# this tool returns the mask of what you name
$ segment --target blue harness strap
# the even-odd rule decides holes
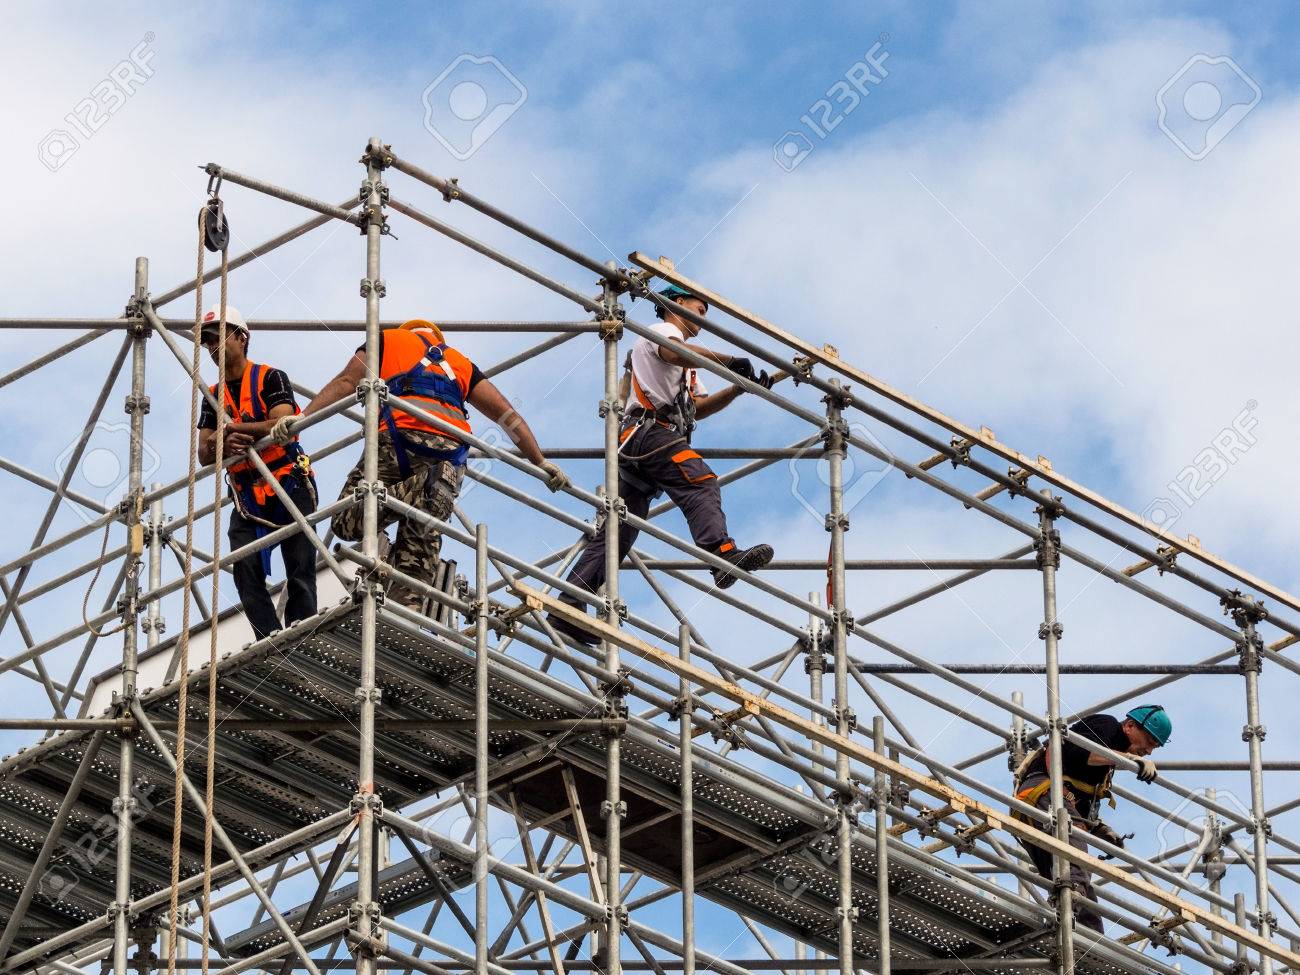
[[[398,396],[415,394],[424,398],[436,399],[465,412],[464,397],[458,383],[439,369],[427,368],[444,362],[444,344],[435,345],[422,336],[416,335],[426,348],[426,355],[408,370],[386,381],[386,385],[391,393]],[[462,442],[454,449],[444,450],[428,447],[407,438],[399,431],[391,407],[385,405],[380,414],[389,432],[400,473],[405,480],[412,474],[408,453],[430,458],[449,461],[458,467],[464,465],[468,452],[468,445]]]

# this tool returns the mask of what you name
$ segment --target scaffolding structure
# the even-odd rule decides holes
[[[206,391],[184,347],[194,321],[162,317],[162,307],[196,290],[192,281],[153,297],[142,257],[126,313],[119,319],[4,319],[0,328],[78,329],[78,337],[0,376],[0,389],[110,334],[123,337],[85,429],[58,482],[2,457],[0,469],[51,492],[31,549],[0,564],[0,627],[23,641],[0,664],[43,689],[54,717],[3,716],[0,730],[45,731],[44,740],[0,762],[0,973],[206,971],[210,962],[158,949],[160,934],[174,925],[183,943],[198,941],[189,907],[170,915],[170,815],[182,686],[218,694],[217,790],[211,810],[197,786],[207,710],[189,697],[193,757],[180,771],[192,815],[180,839],[180,904],[201,900],[203,821],[214,823],[213,909],[245,906],[241,931],[208,932],[220,972],[360,972],[809,972],[1176,972],[1175,963],[1227,974],[1300,972],[1300,917],[1286,899],[1300,846],[1269,823],[1295,806],[1292,753],[1266,762],[1259,702],[1263,666],[1288,679],[1300,668],[1284,651],[1300,638],[1300,599],[1099,495],[981,429],[958,422],[637,251],[625,266],[592,258],[369,140],[360,195],[338,207],[211,163],[211,177],[314,211],[313,218],[229,261],[230,272],[334,220],[365,234],[364,322],[254,321],[256,331],[364,330],[369,377],[349,401],[294,423],[298,433],[340,414],[357,427],[311,454],[317,459],[362,444],[363,489],[303,514],[283,495],[295,522],[217,559],[195,547],[192,602],[223,643],[219,666],[180,669],[177,639],[164,640],[159,606],[185,588],[184,578],[163,583],[163,561],[181,548],[164,523],[164,504],[188,483],[144,484],[146,350],[153,349]],[[391,394],[378,378],[383,238],[393,211],[570,300],[591,318],[572,322],[444,322],[444,331],[547,335],[486,371],[494,376],[583,336],[603,350],[603,448],[547,452],[549,457],[603,459],[604,491],[566,490],[591,513],[585,519],[482,468],[467,472],[481,487],[579,533],[578,544],[537,561],[520,557],[458,511],[444,523],[386,494],[377,471],[383,405],[445,430],[450,424]],[[675,305],[678,315],[823,396],[819,412],[679,347],[677,354],[807,426],[789,446],[700,451],[746,462],[721,478],[727,484],[808,452],[827,463],[827,562],[779,560],[726,593],[700,581],[725,562],[660,526],[630,514],[619,498],[620,340],[627,333],[665,346],[662,335],[629,317],[625,299],[649,297],[656,278],[706,299],[708,316]],[[1072,847],[1059,770],[1065,739],[1134,772],[1132,761],[1070,731],[1059,688],[1066,673],[1135,674],[1142,683],[1078,712],[1092,713],[1202,675],[1239,675],[1246,716],[1244,761],[1162,761],[1162,770],[1248,771],[1248,812],[1163,776],[1148,790],[1114,789],[1126,801],[1201,837],[1148,859],[1088,835],[1088,853]],[[851,449],[871,457],[1019,536],[1009,551],[982,560],[850,558],[843,468]],[[872,630],[878,621],[978,578],[1006,571],[1040,576],[1042,665],[945,666]],[[1056,573],[1065,564],[1096,574],[1223,640],[1222,650],[1200,661],[1169,664],[1062,663]],[[240,616],[205,604],[196,583],[297,532],[310,537],[336,604],[264,641],[234,640]],[[389,194],[388,172],[400,172],[598,276],[602,292],[593,298]],[[110,508],[69,490],[92,429],[129,359],[131,451],[127,498]],[[435,579],[412,579],[383,561],[379,523],[385,507],[474,551],[470,572],[444,561]],[[661,581],[666,578],[756,622],[788,648],[747,667],[706,637]],[[880,693],[886,686],[948,713],[997,743],[959,763],[935,759]],[[98,615],[47,637],[31,632],[23,605],[110,568],[116,580]],[[1003,754],[1013,766],[1038,741],[1050,746],[1052,816],[1009,797],[1008,776],[985,782],[966,771]],[[946,574],[941,581],[863,615],[847,606],[847,573],[917,569]],[[699,948],[694,911],[705,901],[739,916],[766,958],[731,958]],[[599,598],[564,581],[564,566],[595,531],[608,535],[606,585]],[[989,672],[1041,674],[1048,690],[1043,714],[967,678]],[[118,530],[122,539],[99,557],[35,583],[34,569],[68,544]],[[1121,937],[1099,936],[1074,922],[1069,865],[1083,865],[1097,881],[1094,909]],[[643,579],[674,625],[633,613],[620,597],[620,571]],[[365,535],[357,548],[332,547],[323,526],[352,504],[363,507]],[[121,666],[84,679],[101,627],[122,626]],[[542,482],[541,470],[481,436],[460,434],[480,457]],[[1005,714],[999,725],[908,678],[924,674]],[[615,541],[624,521],[677,556],[637,550],[620,566]],[[86,642],[66,683],[51,678],[42,656],[81,639]],[[82,526],[46,540],[65,498],[98,512]],[[825,569],[828,601],[785,588],[786,573]],[[383,601],[392,579],[429,596],[428,616]],[[857,430],[857,420],[905,438],[923,455],[911,461]],[[1027,840],[1055,854],[1057,883],[1039,876],[1018,847]],[[600,638],[593,648],[564,639],[545,616],[562,617]],[[488,835],[491,817],[508,817],[516,834],[508,854]],[[296,906],[281,891],[310,875],[315,893]],[[105,856],[69,856],[100,831]],[[1248,876],[1252,895],[1224,893],[1227,876]],[[861,723],[849,702],[861,693],[876,712]],[[560,591],[595,608],[588,616],[553,597]],[[398,919],[427,907],[422,928]],[[474,888],[472,913],[454,894]],[[461,943],[433,935],[449,924]],[[214,501],[193,516],[220,517]]]

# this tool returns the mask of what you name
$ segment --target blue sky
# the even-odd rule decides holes
[[[364,139],[377,133],[403,153],[602,260],[639,249],[676,258],[687,272],[811,341],[832,343],[873,374],[1034,455],[1139,512],[1190,480],[1213,488],[1179,513],[1179,531],[1293,591],[1297,588],[1294,425],[1294,229],[1299,19],[1290,4],[982,4],[658,5],[653,16],[577,1],[560,5],[210,6],[197,13],[138,3],[107,12],[88,4],[53,21],[41,5],[16,6],[3,49],[25,92],[7,104],[7,125],[21,150],[0,161],[0,171],[37,219],[0,225],[0,315],[117,315],[126,297],[134,255],[149,254],[155,294],[193,274],[193,223],[208,159],[335,202],[355,191]],[[558,299],[394,216],[395,241],[385,241],[386,316],[505,319],[583,317]],[[1036,579],[1028,573],[988,580],[881,625],[882,633],[939,660],[1035,659]],[[850,557],[978,556],[1009,550],[1019,539],[892,473],[854,507]],[[240,272],[231,299],[250,317],[357,318],[361,252],[355,233],[329,227]],[[1214,639],[1074,570],[1062,574],[1067,659],[1192,660],[1223,648]],[[2,454],[51,477],[83,418],[116,340],[106,340],[0,393]],[[1202,161],[1190,161],[1156,125],[1156,93],[1196,54],[1229,56],[1262,91],[1261,101]],[[495,57],[527,90],[526,102],[467,160],[454,159],[425,127],[422,92],[462,54]],[[547,445],[597,443],[598,360],[581,340],[501,378]],[[727,492],[732,529],[741,541],[773,540],[782,556],[820,558],[826,539],[795,496],[786,464]],[[53,172],[35,149],[147,35],[152,76]],[[1213,677],[1169,692],[1174,718],[1211,716],[1178,751],[1241,758],[1239,682]],[[159,480],[184,472],[188,401],[175,364],[151,348],[149,440]],[[393,173],[392,192],[587,291],[591,277]],[[311,342],[269,335],[255,338],[254,357],[289,367],[296,380],[318,387],[342,365],[356,337],[323,336]],[[744,401],[700,430],[701,445],[790,443],[804,431],[772,411]],[[823,140],[802,117],[876,45],[887,72]],[[476,491],[464,506],[533,556],[569,543],[573,532],[538,524]],[[302,219],[293,208],[230,187],[225,194],[241,248]],[[932,732],[934,752],[955,760],[986,746],[919,705],[906,713]],[[1284,682],[1270,682],[1264,706],[1274,755],[1299,731]],[[862,612],[933,580],[855,577],[849,604]],[[701,607],[709,626],[735,627],[737,656],[752,660],[778,648],[753,622]],[[1250,430],[1253,445],[1208,482],[1205,450],[1235,423]],[[47,637],[77,617],[81,591],[32,604],[33,629]],[[1,332],[6,369],[68,335]],[[14,524],[36,524],[45,505],[39,488],[7,482]],[[526,339],[466,337],[463,347],[485,365],[517,353]],[[773,150],[790,131],[802,131],[813,150],[787,173]],[[1104,680],[1080,679],[1066,684],[1067,703],[1081,707],[1115,689]],[[989,682],[1042,707],[1041,686],[1022,678]],[[322,493],[332,497],[352,457],[322,464]],[[1157,584],[1215,615],[1214,602],[1167,578]],[[915,460],[928,452],[872,427],[889,448]],[[95,553],[96,537],[50,567],[48,576]],[[1151,824],[1127,807],[1115,815],[1153,842]],[[26,550],[30,529],[8,536],[2,558]],[[1241,777],[1181,781],[1241,791]],[[50,654],[52,672],[67,673],[76,651]],[[5,657],[21,646],[11,623],[0,637]],[[573,464],[578,480],[595,485],[596,465]],[[112,462],[116,446],[104,430],[100,461]],[[56,532],[80,524],[74,511],[61,513]],[[655,610],[647,592],[631,589],[636,606]],[[105,417],[119,421],[120,382]],[[806,387],[790,397],[819,410]],[[815,572],[791,585],[820,589]],[[24,685],[0,676],[7,698]],[[106,646],[91,671],[113,662]],[[192,313],[186,298],[166,313]]]

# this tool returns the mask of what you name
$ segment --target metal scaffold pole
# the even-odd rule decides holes
[[[376,626],[382,587],[372,574],[362,581],[360,592],[362,612],[360,656],[358,790],[356,800],[358,823],[356,930],[362,944],[355,957],[358,975],[376,975],[376,960],[370,939],[383,936],[378,924],[380,907],[374,896],[378,866],[376,856],[378,799],[375,793],[375,722],[379,693],[376,681]],[[379,504],[378,442],[380,401],[380,301],[386,290],[380,275],[380,238],[385,229],[383,172],[387,164],[386,151],[378,138],[370,138],[363,160],[367,172],[359,193],[364,200],[360,216],[366,230],[366,272],[360,286],[366,309],[366,378],[363,383],[364,425],[363,478],[364,482],[362,554],[369,559],[378,558]]]
[[[1060,696],[1059,643],[1063,630],[1057,618],[1056,573],[1060,563],[1060,535],[1055,525],[1056,511],[1055,500],[1049,491],[1044,491],[1038,508],[1040,533],[1037,546],[1043,585],[1043,619],[1038,634],[1044,642],[1045,652],[1050,800],[1053,832],[1058,840],[1068,844],[1072,825],[1064,804],[1061,753],[1066,727],[1061,715]],[[1070,863],[1061,855],[1053,857],[1053,890],[1057,914],[1057,970],[1060,975],[1073,975],[1075,969],[1074,954],[1074,910]]]
[[[681,870],[683,975],[695,975],[695,961],[694,901],[695,891],[693,763],[693,726],[691,718],[693,707],[692,687],[688,678],[682,675],[679,684],[679,723],[681,827]],[[684,623],[679,626],[678,642],[680,659],[685,663],[691,663],[691,636],[689,624]]]
[[[625,611],[619,597],[620,552],[619,539],[621,523],[625,510],[619,491],[618,441],[622,415],[619,393],[618,344],[622,334],[624,313],[613,286],[604,281],[600,317],[603,358],[604,395],[599,409],[604,422],[604,445],[605,619],[612,626],[619,627]],[[606,829],[606,866],[605,891],[607,912],[603,962],[609,975],[622,975],[621,954],[623,911],[621,904],[621,855],[622,821],[626,814],[626,806],[621,794],[622,745],[620,732],[612,728],[606,732],[606,798],[602,806]],[[605,715],[611,718],[623,718],[627,716],[626,693],[620,673],[620,649],[616,643],[605,641],[605,670],[617,676],[606,690]]]
[[[474,869],[476,917],[474,934],[476,973],[486,973],[488,963],[488,931],[489,893],[487,860],[489,849],[488,824],[489,742],[488,565],[488,533],[486,524],[480,523],[475,526],[475,588],[474,611],[475,646],[475,795],[474,808],[475,862]]]
[[[1268,845],[1271,830],[1264,798],[1262,745],[1266,730],[1260,719],[1259,685],[1263,662],[1264,645],[1256,626],[1268,616],[1258,601],[1237,592],[1225,601],[1225,608],[1239,628],[1241,635],[1238,645],[1239,667],[1244,678],[1246,697],[1246,723],[1241,733],[1248,746],[1251,799],[1251,822],[1249,830],[1252,835],[1254,859],[1253,869],[1256,889],[1256,927],[1263,938],[1271,938],[1276,921],[1270,909]],[[1261,975],[1273,975],[1273,960],[1262,955],[1259,960]]]
[[[848,625],[853,616],[846,608],[845,579],[845,534],[849,526],[848,516],[843,509],[843,472],[847,430],[842,415],[843,402],[848,398],[837,382],[832,384],[835,391],[827,397],[827,427],[826,454],[829,464],[829,492],[830,508],[825,527],[830,534],[830,603],[833,637],[836,732],[846,738],[852,734],[856,721],[849,704]],[[850,784],[850,763],[847,753],[839,750],[836,754],[836,780],[840,788],[836,793],[839,897],[839,960],[841,975],[854,975],[854,926],[858,910],[853,906],[852,868],[852,834],[856,825],[852,799],[848,793]]]
[[[164,510],[162,497],[156,497],[150,506],[148,533],[147,537],[149,553],[148,568],[149,592],[156,592],[162,585],[162,566]],[[162,614],[160,601],[154,600],[149,603],[145,620],[142,625],[146,633],[147,650],[153,650],[157,645],[165,629],[165,621]],[[163,486],[155,481],[151,486],[151,493],[155,493]]]
[[[135,263],[135,280],[131,307],[132,337],[131,389],[126,399],[125,410],[129,417],[130,434],[127,493],[123,503],[128,543],[125,586],[122,604],[123,647],[119,706],[121,715],[127,714],[137,695],[139,574],[144,545],[142,465],[144,416],[149,411],[149,401],[145,391],[146,345],[150,329],[138,310],[148,296],[148,260],[140,256]],[[135,800],[133,795],[134,731],[119,732],[118,796],[114,804],[117,820],[113,955],[113,975],[128,975],[127,956],[130,922],[132,840]]]
[[[879,951],[877,965],[878,975],[891,975],[891,945],[889,901],[890,893],[888,874],[888,821],[887,808],[891,791],[887,776],[878,772],[875,779],[873,799],[875,806],[875,846],[876,854],[878,931]],[[885,751],[884,718],[876,714],[873,719],[873,749],[882,755]]]

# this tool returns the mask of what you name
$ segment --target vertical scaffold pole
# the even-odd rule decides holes
[[[1270,907],[1268,881],[1268,842],[1271,826],[1267,818],[1263,787],[1262,744],[1267,730],[1260,721],[1259,682],[1263,660],[1263,642],[1256,628],[1258,623],[1267,618],[1267,613],[1259,602],[1234,590],[1224,601],[1225,608],[1242,633],[1237,646],[1240,670],[1245,680],[1247,721],[1242,732],[1243,740],[1248,743],[1252,810],[1249,831],[1253,837],[1256,898],[1257,929],[1262,937],[1270,939],[1275,923]],[[1273,960],[1261,954],[1259,961],[1260,975],[1272,975]]]
[[[875,777],[874,787],[875,817],[875,843],[877,878],[878,924],[879,955],[877,967],[878,975],[891,975],[891,946],[889,913],[888,848],[888,827],[887,804],[891,793],[886,775],[878,772]],[[880,754],[885,754],[884,719],[878,715],[873,718],[873,749]]]
[[[1208,840],[1202,859],[1203,868],[1211,893],[1217,897],[1221,895],[1221,882],[1226,869],[1223,862],[1222,845],[1222,829],[1220,821],[1213,810],[1207,809],[1205,816],[1205,830]],[[1213,786],[1205,789],[1207,802],[1212,803],[1217,802],[1217,791]],[[1212,933],[1212,941],[1219,946],[1224,943],[1223,933],[1217,931]],[[1210,904],[1215,914],[1222,915],[1222,911],[1217,904]]]
[[[487,973],[488,955],[488,909],[489,905],[488,868],[488,796],[489,734],[488,711],[489,704],[488,609],[488,536],[486,524],[478,523],[475,527],[475,723],[475,863],[474,868],[476,913],[475,936],[475,974]]]
[[[619,398],[618,344],[622,334],[624,313],[615,291],[608,281],[603,281],[602,295],[603,313],[599,324],[604,356],[604,396],[599,410],[604,421],[605,585],[605,619],[612,626],[618,627],[625,611],[619,597],[619,576],[620,568],[619,531],[625,508],[619,493],[618,437],[621,421],[621,406]],[[607,733],[607,788],[602,810],[606,827],[606,860],[607,872],[605,885],[607,920],[604,950],[605,971],[610,975],[622,975],[621,956],[622,907],[621,902],[621,827],[627,808],[621,797],[621,733],[611,728]],[[606,640],[604,647],[604,666],[616,676],[614,685],[606,690],[605,709],[607,718],[626,718],[625,688],[620,675],[620,651],[618,645]]]
[[[681,767],[680,797],[681,805],[681,850],[682,942],[683,946],[682,965],[683,975],[695,975],[694,891],[695,887],[693,786],[693,762],[692,689],[688,679],[682,675],[679,686],[679,744]],[[691,638],[689,625],[683,622],[679,628],[679,658],[684,663],[691,663]]]
[[[821,617],[809,613],[809,630],[805,668],[809,677],[810,699],[818,707],[810,712],[810,719],[820,725],[825,725],[825,719],[819,710],[824,698],[825,656],[825,624]],[[806,950],[803,942],[795,942],[795,957],[802,960],[805,956]],[[815,591],[809,594],[809,601],[818,606],[822,605],[822,594]],[[810,747],[816,755],[821,756],[824,752],[824,746],[818,742],[813,742]],[[825,958],[825,953],[820,949],[816,949],[813,956],[817,959]]]
[[[845,534],[850,524],[843,508],[843,464],[845,457],[846,428],[841,413],[847,394],[834,383],[837,392],[827,397],[826,455],[829,463],[830,510],[825,526],[831,537],[830,556],[830,602],[834,655],[836,732],[846,737],[851,734],[856,723],[848,698],[849,679],[847,651],[848,625],[851,616],[846,609],[845,582]],[[836,779],[840,788],[836,795],[837,818],[839,902],[839,964],[841,975],[855,975],[853,941],[856,912],[852,897],[852,833],[853,823],[852,800],[847,797],[850,784],[850,768],[848,756],[842,751],[836,753]]]
[[[1009,739],[1008,762],[1009,770],[1014,774],[1024,759],[1028,744],[1025,731],[1025,720],[1018,714],[1013,714],[1011,738]],[[1028,886],[1025,881],[1017,879],[1019,895],[1026,898],[1030,896]],[[1011,697],[1013,704],[1023,707],[1024,699],[1023,692],[1013,691]]]
[[[1044,618],[1039,629],[1039,636],[1045,643],[1045,656],[1050,794],[1054,834],[1059,841],[1068,843],[1071,823],[1065,808],[1062,781],[1061,751],[1065,728],[1061,715],[1060,700],[1059,643],[1063,629],[1057,618],[1056,572],[1060,564],[1060,535],[1054,524],[1057,514],[1056,499],[1045,490],[1038,510],[1040,535],[1036,543],[1038,565],[1042,573]],[[1057,970],[1060,975],[1074,975],[1074,932],[1073,891],[1068,860],[1058,856],[1053,858],[1053,890],[1057,912]]]
[[[125,410],[129,417],[130,437],[128,467],[128,489],[123,505],[128,541],[125,584],[122,605],[123,642],[122,675],[118,705],[121,715],[126,715],[137,694],[139,576],[144,547],[142,468],[144,417],[149,410],[149,400],[145,392],[145,357],[149,328],[139,308],[148,296],[148,259],[139,256],[135,263],[133,296],[128,311],[132,341],[131,391],[126,397]],[[133,794],[134,739],[132,732],[122,731],[119,735],[120,746],[118,796],[114,803],[117,843],[114,905],[113,968],[115,975],[127,975],[129,928],[128,908],[131,897],[131,863],[135,800]]]
[[[358,850],[356,928],[363,946],[355,959],[357,975],[375,975],[377,966],[370,940],[383,934],[377,923],[380,907],[374,898],[376,872],[376,797],[374,791],[374,749],[375,719],[379,693],[376,683],[376,627],[381,588],[375,579],[365,579],[360,588],[362,623],[360,655],[358,790],[354,803],[358,817]],[[378,138],[371,138],[362,159],[367,171],[361,186],[362,220],[366,235],[366,273],[360,287],[366,314],[366,379],[364,383],[364,431],[363,472],[366,489],[363,496],[363,555],[370,559],[378,557],[378,432],[380,404],[380,301],[386,290],[380,275],[380,238],[385,228],[383,171],[392,160]]]
[[[150,506],[148,544],[149,548],[148,570],[149,592],[157,591],[161,587],[164,511],[162,498],[156,498]],[[161,610],[161,601],[156,599],[149,603],[144,624],[147,648],[151,650],[158,644],[165,629],[165,622]],[[159,490],[164,485],[155,481],[151,486],[151,492]]]

